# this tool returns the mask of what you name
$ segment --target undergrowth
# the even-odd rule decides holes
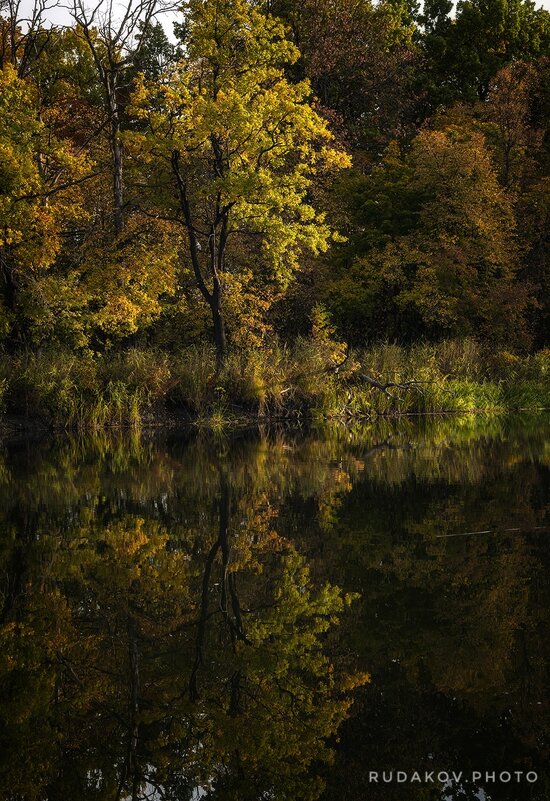
[[[472,339],[403,347],[385,342],[360,351],[347,352],[344,346],[331,340],[331,331],[320,327],[310,339],[298,339],[292,347],[279,344],[263,350],[231,352],[221,372],[216,373],[214,349],[202,344],[169,354],[156,348],[131,348],[117,353],[99,356],[89,352],[76,354],[60,349],[4,357],[0,372],[0,403],[6,413],[40,421],[55,427],[97,430],[111,426],[127,426],[135,429],[149,419],[161,419],[165,415],[185,415],[199,425],[221,431],[239,419],[264,418],[319,419],[369,417],[385,415],[455,412],[531,410],[550,407],[550,350],[523,357],[506,352],[490,353]],[[384,391],[370,382],[388,386]]]

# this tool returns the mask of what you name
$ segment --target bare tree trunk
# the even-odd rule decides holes
[[[138,36],[140,29],[145,30],[160,8],[170,7],[162,0],[127,0],[119,4],[112,0],[99,0],[87,7],[86,0],[72,0],[69,9],[76,24],[76,30],[88,46],[104,90],[103,100],[109,127],[109,140],[113,187],[113,219],[115,236],[119,236],[124,228],[123,146],[121,138],[120,91],[124,86],[128,69],[140,53],[144,39]],[[46,0],[34,0],[35,4],[45,4]]]
[[[120,134],[120,118],[118,106],[116,85],[109,85],[109,102],[111,118],[110,140],[110,144],[112,156],[113,184],[114,220],[114,225],[115,235],[118,236],[122,233],[124,226],[124,198],[123,175],[123,146]]]
[[[225,329],[225,324],[221,299],[221,289],[219,280],[216,277],[210,305],[212,314],[214,334],[214,338],[216,350],[216,367],[218,374],[223,367],[227,354],[227,343]]]
[[[212,277],[212,291],[208,288],[204,277],[200,254],[201,250],[197,236],[197,230],[189,199],[186,179],[181,167],[180,151],[173,151],[171,159],[172,171],[177,184],[180,207],[189,239],[189,252],[197,286],[209,306],[212,315],[214,339],[216,351],[216,366],[218,374],[223,367],[227,354],[227,342],[222,303],[222,288],[220,277],[223,267],[224,254],[227,240],[227,217],[229,206],[225,212],[219,242],[217,242],[216,225],[212,226],[211,234],[209,238],[209,261],[207,267]]]

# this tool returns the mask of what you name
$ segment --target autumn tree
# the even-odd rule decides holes
[[[87,158],[74,147],[70,140],[58,138],[37,115],[36,91],[30,82],[21,79],[10,64],[0,71],[0,259],[3,296],[3,307],[0,312],[2,333],[6,335],[14,324],[20,336],[22,320],[33,316],[33,296],[44,273],[53,265],[63,246],[63,233],[66,226],[79,217],[82,212],[82,183],[89,178],[90,168]]]
[[[506,189],[517,190],[532,171],[532,160],[540,146],[541,134],[532,124],[532,104],[536,81],[536,73],[535,68],[524,62],[517,62],[502,68],[491,81],[489,86],[487,102],[481,106],[481,117],[486,122],[485,131],[486,136],[494,148],[498,159],[501,183]]]
[[[487,100],[479,111],[485,136],[496,157],[502,184],[511,198],[515,209],[522,262],[521,277],[531,285],[534,303],[529,315],[534,335],[539,343],[543,343],[549,315],[549,275],[546,255],[549,223],[548,200],[550,189],[548,134],[548,58],[530,64],[519,61],[502,68],[491,81]]]
[[[325,113],[339,125],[340,133],[357,148],[376,152],[393,137],[403,137],[410,133],[418,102],[413,85],[415,74],[419,64],[419,50],[414,40],[415,26],[406,4],[388,0],[375,4],[368,0],[352,3],[341,0],[334,2],[327,0],[274,0],[268,3],[271,13],[280,17],[289,27],[292,40],[298,47],[301,55],[294,72],[309,79]]]
[[[0,69],[10,64],[21,78],[29,76],[34,70],[48,44],[57,34],[56,28],[49,23],[49,13],[57,4],[55,0],[33,0],[29,3],[22,3],[22,0],[0,0]]]
[[[528,290],[516,280],[519,263],[513,204],[499,184],[496,170],[482,133],[449,124],[441,130],[425,131],[417,136],[409,153],[402,155],[396,146],[390,147],[383,164],[368,177],[355,177],[353,185],[357,234],[352,236],[341,264],[329,278],[327,293],[344,329],[352,333],[359,341],[384,336],[412,339],[421,335],[435,338],[453,335],[480,334],[492,340],[503,341],[512,336],[521,343]]]
[[[262,268],[284,285],[298,268],[300,251],[305,248],[317,252],[327,249],[332,233],[323,215],[315,211],[308,199],[308,190],[317,171],[347,165],[347,157],[330,147],[329,128],[309,104],[311,94],[308,82],[288,83],[284,68],[297,60],[298,51],[286,38],[282,23],[250,7],[244,0],[216,0],[207,4],[192,0],[188,5],[188,42],[185,57],[160,85],[141,82],[134,97],[135,113],[150,126],[147,135],[134,137],[134,146],[140,147],[150,169],[171,182],[172,189],[157,201],[158,214],[168,216],[185,229],[188,241],[188,257],[196,283],[211,312],[219,370],[227,352],[223,296],[226,282],[237,269],[235,247],[246,245],[248,264],[254,264],[254,256],[262,252]]]

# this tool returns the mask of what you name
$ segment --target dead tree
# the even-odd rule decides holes
[[[113,0],[99,0],[94,6],[87,6],[83,0],[73,0],[69,10],[76,24],[76,31],[85,41],[91,53],[102,88],[111,158],[113,204],[113,224],[115,236],[119,236],[124,229],[125,217],[124,176],[124,151],[121,133],[124,101],[128,94],[129,86],[128,76],[130,68],[139,56],[144,39],[140,33],[148,28],[157,14],[162,11],[167,11],[175,7],[164,0],[127,0],[126,5],[120,8]]]
[[[34,0],[30,6],[20,0],[0,0],[0,68],[3,69],[8,63],[16,70],[18,77],[25,78],[32,72],[33,67],[39,60],[56,29],[48,19],[49,13],[58,6],[57,0]]]
[[[422,393],[422,385],[432,382],[426,381],[413,380],[403,381],[386,381],[377,379],[362,372],[357,372],[353,371],[352,376],[360,379],[381,392],[387,397],[391,399],[399,399],[398,396],[394,395],[389,392],[390,389],[396,389],[405,391],[412,389]],[[339,374],[343,366],[348,362],[351,352],[348,346],[344,358],[338,364],[329,366],[326,372]]]

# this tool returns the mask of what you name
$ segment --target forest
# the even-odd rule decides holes
[[[428,0],[422,6],[412,0],[192,0],[173,6],[162,0],[98,0],[94,3],[0,0],[0,401],[5,418],[38,420],[56,426],[134,425],[184,414],[214,427],[242,417],[351,417],[402,412],[495,410],[548,408],[550,277],[547,255],[550,184],[550,12],[527,0]]]

